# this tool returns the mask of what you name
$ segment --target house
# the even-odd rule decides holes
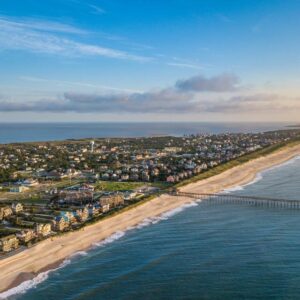
[[[101,205],[100,210],[102,213],[105,213],[109,211],[110,209],[110,205],[108,204],[103,204],[105,205]]]
[[[109,204],[110,207],[116,207],[124,204],[124,196],[120,194],[112,194],[114,195],[109,195],[101,196],[99,200],[99,204],[102,206]]]
[[[137,193],[133,191],[126,191],[124,194],[124,200],[128,200],[126,201],[134,199],[137,195]]]
[[[168,183],[174,183],[175,181],[175,180],[174,176],[171,175],[167,177],[166,180]]]
[[[35,227],[35,231],[37,235],[42,236],[49,236],[47,235],[51,234],[51,224],[49,223],[36,223]]]
[[[58,202],[62,203],[75,204],[79,204],[90,203],[93,199],[93,192],[85,191],[63,191],[59,194],[59,198]]]
[[[57,216],[53,222],[53,229],[57,231],[63,231],[67,228],[69,227],[69,223],[67,218],[64,216],[58,216],[58,218]]]
[[[18,248],[19,246],[19,241],[16,235],[12,234],[2,238],[0,238],[0,251],[5,252],[9,252],[13,250]]]
[[[94,187],[94,186],[87,184],[81,184],[83,185],[79,186],[78,190],[81,191],[86,191],[93,192],[95,188]]]
[[[121,176],[121,180],[124,181],[130,180],[129,179],[129,175],[127,174],[122,174]]]
[[[13,193],[22,193],[28,190],[29,188],[26,186],[21,185],[19,186],[14,186],[10,188],[10,192]]]
[[[6,207],[0,207],[0,220],[2,220],[12,215],[13,213],[12,209],[8,206],[4,206]]]
[[[16,234],[17,237],[21,242],[26,243],[32,240],[36,237],[36,235],[34,231],[30,229],[25,229],[27,230],[23,230]]]
[[[29,179],[27,179],[23,181],[23,185],[27,187],[31,187],[36,186],[40,183],[36,180],[31,178]]]
[[[84,207],[86,208],[76,210],[75,215],[75,216],[79,222],[84,222],[88,219],[89,215],[89,211],[87,207]]]
[[[15,214],[17,214],[23,211],[23,205],[20,203],[13,203],[12,205],[12,209]]]
[[[76,222],[75,216],[73,212],[69,211],[61,211],[60,214],[61,217],[65,217],[63,218],[69,222],[69,223],[73,223]]]
[[[60,180],[64,178],[68,177],[68,175],[64,173],[53,170],[54,171],[50,171],[47,175],[47,178],[53,180]]]
[[[100,212],[100,205],[93,205],[88,207],[89,215],[89,216],[93,217],[99,214]]]

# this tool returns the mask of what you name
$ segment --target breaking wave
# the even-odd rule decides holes
[[[40,273],[35,277],[33,279],[27,280],[23,282],[19,285],[4,292],[0,293],[0,299],[6,299],[14,295],[19,294],[23,294],[30,289],[34,288],[38,285],[46,280],[49,276],[49,274],[62,268],[71,263],[71,259],[65,259],[57,268],[42,272]]]
[[[99,242],[92,244],[97,247],[101,246],[104,246],[115,241],[119,239],[125,235],[125,232],[123,231],[118,231],[116,232],[110,236],[103,240]]]
[[[147,226],[157,223],[161,221],[166,220],[175,215],[190,207],[193,207],[199,205],[196,203],[202,201],[200,200],[195,201],[184,204],[181,206],[166,212],[156,217],[148,218],[145,219],[137,225],[129,227],[124,231],[118,231],[113,234],[105,239],[99,242],[93,244],[92,249],[96,247],[102,247],[115,241],[121,238],[125,235],[127,231],[136,229],[140,229]],[[89,253],[85,251],[78,251],[70,256],[69,259],[64,260],[58,267],[38,274],[37,276],[32,279],[23,282],[19,285],[4,292],[0,293],[0,299],[6,299],[14,295],[19,294],[24,294],[29,290],[35,287],[49,278],[49,274],[62,268],[71,263],[71,259],[77,256],[85,256]]]
[[[277,165],[273,166],[262,171],[257,173],[254,179],[251,181],[243,185],[240,185],[236,186],[226,189],[225,189],[220,193],[230,193],[232,192],[244,190],[245,187],[256,183],[263,179],[264,175],[269,172],[276,169],[289,165],[294,163],[298,160],[300,159],[300,155],[299,155],[287,161]]]

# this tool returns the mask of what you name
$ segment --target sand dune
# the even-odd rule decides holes
[[[155,217],[192,201],[190,198],[180,197],[174,197],[163,195],[134,208],[92,225],[86,226],[83,230],[69,233],[62,236],[46,240],[33,247],[13,256],[0,260],[0,292],[17,285],[24,280],[34,277],[38,273],[48,268],[52,268],[66,258],[70,256],[74,253],[89,248],[92,244],[100,241],[119,231],[123,231],[142,222],[147,218]],[[257,173],[262,171],[275,165],[280,164],[300,154],[300,144],[292,147],[287,147],[264,157],[259,158],[233,168],[213,177],[182,187],[181,190],[187,192],[214,193],[235,186],[245,184],[254,180]]]

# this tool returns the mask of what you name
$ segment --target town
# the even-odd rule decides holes
[[[241,133],[188,135],[181,137],[168,136],[141,138],[88,139],[0,145],[0,258],[34,245],[43,239],[81,228],[86,225],[100,220],[108,215],[116,213],[126,207],[159,194],[186,180],[232,160],[265,148],[299,138],[300,129],[247,134]]]

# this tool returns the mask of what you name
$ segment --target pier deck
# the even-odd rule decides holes
[[[238,203],[247,204],[255,206],[276,207],[283,208],[300,209],[300,200],[279,199],[273,198],[268,198],[252,196],[245,195],[223,194],[220,193],[216,194],[210,194],[192,193],[176,191],[177,192],[170,192],[170,195],[177,196],[181,196],[188,197],[201,200],[208,202],[227,203]]]

